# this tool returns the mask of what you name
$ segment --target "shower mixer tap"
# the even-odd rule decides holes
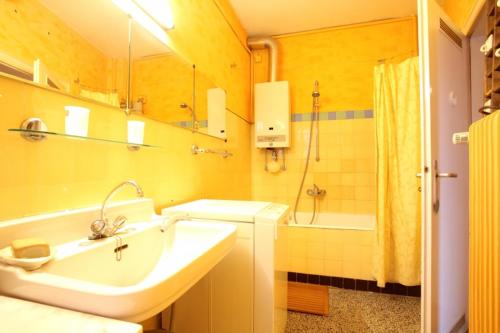
[[[326,190],[322,189],[321,189],[315,184],[313,184],[313,188],[312,189],[308,189],[306,193],[310,196],[315,197],[321,197],[325,195],[326,195]]]

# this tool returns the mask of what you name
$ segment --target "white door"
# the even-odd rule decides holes
[[[423,332],[440,332],[447,333],[464,325],[467,311],[468,265],[468,158],[466,145],[452,145],[452,133],[467,131],[470,123],[469,100],[469,84],[468,47],[467,41],[448,19],[434,0],[419,0],[419,37],[421,85],[422,139],[422,203],[423,207],[422,240],[422,261],[423,273],[422,298]]]

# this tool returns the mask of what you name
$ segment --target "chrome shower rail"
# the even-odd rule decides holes
[[[194,144],[191,148],[191,152],[196,155],[197,154],[203,154],[207,153],[220,155],[224,158],[231,157],[234,155],[232,153],[227,151],[228,150],[215,150],[207,148],[201,148]]]

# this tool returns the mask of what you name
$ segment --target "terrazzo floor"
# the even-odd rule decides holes
[[[318,316],[289,311],[286,329],[286,333],[407,333],[420,332],[420,297],[402,296],[334,288],[329,288],[329,303],[330,307],[328,316]]]

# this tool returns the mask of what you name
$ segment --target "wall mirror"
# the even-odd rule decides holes
[[[43,87],[50,87],[64,93],[117,107],[125,103],[127,90],[128,30],[128,21],[121,10],[110,1],[88,0],[77,5],[72,1],[46,0],[7,0],[2,2],[2,7],[0,33],[0,72],[15,77],[31,81]]]
[[[155,34],[153,29],[147,29],[129,16],[119,5],[120,1],[85,0],[80,1],[40,0],[5,0],[2,5],[0,32],[0,74],[23,80],[73,96],[126,110],[131,113],[222,139],[226,139],[225,118],[225,92],[214,84],[192,64],[166,46],[166,40],[160,36],[166,32],[158,26],[160,34]]]
[[[175,53],[159,40],[155,38],[133,20],[131,26],[132,32],[130,66],[131,84],[130,96],[131,100],[130,113],[141,115],[155,120],[189,129],[194,129],[192,122],[194,115],[194,66]]]
[[[131,72],[131,106],[130,113],[137,114],[189,130],[216,137],[222,139],[226,139],[226,122],[225,91],[217,86],[203,73],[192,64],[167,47],[160,39],[156,38],[134,20],[131,26],[132,31],[130,64]]]

